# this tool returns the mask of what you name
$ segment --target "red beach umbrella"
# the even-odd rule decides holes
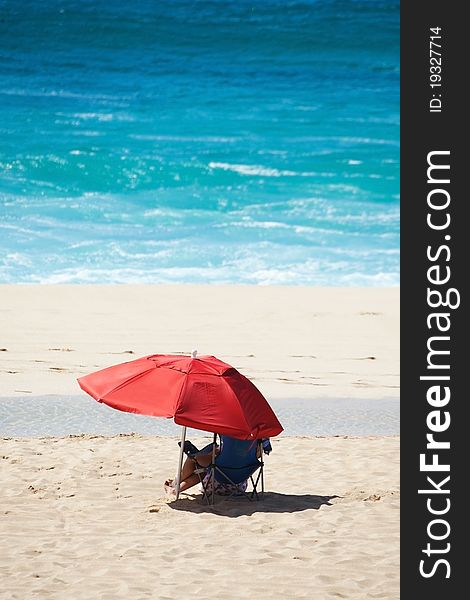
[[[146,415],[174,418],[175,423],[183,426],[176,483],[176,497],[179,498],[179,491],[186,427],[222,434],[241,439],[257,439],[278,435],[283,429],[267,401],[253,383],[230,365],[212,356],[199,356],[195,350],[190,356],[154,354],[106,368],[77,379],[80,387],[97,400],[119,410]]]
[[[283,429],[266,399],[252,382],[230,365],[212,356],[198,356],[194,351],[191,356],[154,354],[106,368],[79,378],[78,382],[81,388],[97,400],[119,410],[146,415],[173,418],[176,424],[205,431],[228,435],[240,439],[257,439],[279,435]]]

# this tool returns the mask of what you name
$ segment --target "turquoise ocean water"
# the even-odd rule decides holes
[[[219,0],[207,1],[25,0],[0,2],[0,283],[230,283],[381,286],[399,284],[399,2],[377,0]]]

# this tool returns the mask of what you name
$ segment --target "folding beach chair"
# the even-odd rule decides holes
[[[214,494],[223,491],[223,495],[227,497],[241,494],[250,500],[257,499],[264,496],[264,466],[262,446],[262,440],[241,440],[223,435],[221,439],[221,452],[216,456],[213,450],[211,465],[205,471],[205,475],[199,474],[203,489],[203,498],[210,504],[214,504]],[[252,492],[240,491],[239,484],[249,480],[252,485]],[[261,483],[261,491],[257,492],[259,483]],[[214,435],[214,449],[216,441],[216,435]]]

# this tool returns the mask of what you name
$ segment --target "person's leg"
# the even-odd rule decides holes
[[[181,483],[187,480],[194,472],[198,467],[206,467],[210,465],[211,459],[211,455],[202,455],[197,458],[197,460],[189,457],[186,459],[181,472]]]
[[[183,465],[181,473],[181,483],[193,474],[196,467],[195,461],[191,458],[187,457]]]
[[[212,456],[209,454],[207,455],[199,455],[197,461],[189,457],[186,459],[181,472],[180,491],[184,491],[196,485],[200,480],[198,475],[193,472],[199,467],[206,467],[210,465]],[[169,480],[171,479],[165,481],[164,488],[167,493],[171,495],[175,495],[175,480]]]
[[[180,492],[182,492],[196,485],[200,480],[198,474],[194,474],[189,477],[180,483]]]

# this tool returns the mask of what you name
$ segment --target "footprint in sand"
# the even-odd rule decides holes
[[[47,350],[51,351],[64,352],[73,352],[74,350],[75,349],[67,348],[50,348]]]
[[[371,501],[375,502],[381,500],[381,496],[376,494],[373,494],[369,496],[368,497],[363,499],[363,501]]]
[[[355,387],[366,387],[368,388],[373,387],[370,383],[359,380],[352,383]]]

